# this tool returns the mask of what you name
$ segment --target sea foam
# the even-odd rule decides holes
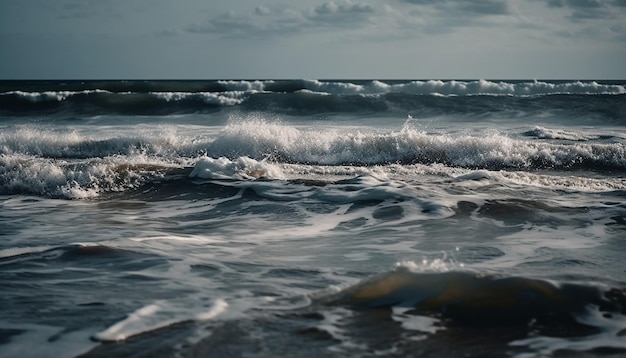
[[[602,84],[595,81],[572,81],[552,82],[536,80],[532,81],[517,81],[513,82],[484,80],[463,81],[459,80],[427,80],[405,81],[385,81],[381,80],[363,81],[327,81],[310,79],[300,80],[297,86],[293,83],[274,81],[219,81],[228,91],[259,91],[290,92],[294,90],[305,90],[343,95],[377,94],[394,93],[421,94],[468,95],[510,95],[521,96],[559,94],[626,94],[626,88],[619,84]]]
[[[236,158],[245,156],[258,160],[269,158],[280,162],[328,165],[384,165],[397,163],[402,164],[429,164],[440,163],[457,167],[494,170],[505,169],[579,168],[597,170],[616,168],[626,168],[626,148],[623,143],[563,143],[539,142],[517,138],[495,131],[484,134],[461,133],[457,134],[431,134],[421,130],[406,127],[396,131],[362,131],[329,129],[323,131],[315,129],[305,130],[281,124],[253,121],[233,124],[226,127],[214,141],[209,144],[207,152],[210,156]]]
[[[163,301],[153,303],[140,308],[131,313],[123,320],[116,323],[104,330],[93,335],[94,340],[106,342],[126,340],[129,337],[172,325],[189,321],[201,321],[213,319],[226,311],[228,305],[223,299],[217,299],[213,304],[209,310],[190,316],[182,315],[181,317],[179,311],[185,311],[174,304]]]

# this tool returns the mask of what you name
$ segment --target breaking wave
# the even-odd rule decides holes
[[[431,164],[437,163],[458,167],[495,170],[506,169],[569,169],[576,168],[596,170],[626,169],[626,148],[623,143],[567,143],[537,142],[514,138],[496,131],[483,134],[432,134],[406,126],[399,131],[363,133],[359,131],[323,130],[303,130],[277,123],[245,122],[227,126],[209,146],[207,153],[215,157],[224,156],[230,158],[245,156],[260,160],[268,158],[279,162],[331,165]]]
[[[621,140],[585,141],[586,136],[575,131],[565,132],[536,128],[518,138],[494,130],[484,133],[431,134],[407,125],[398,130],[372,130],[365,132],[348,128],[305,129],[285,124],[258,120],[232,123],[215,132],[189,134],[166,126],[145,130],[114,132],[109,136],[93,137],[75,132],[55,132],[40,127],[22,126],[6,128],[0,136],[0,194],[26,193],[45,196],[77,198],[97,196],[101,193],[128,190],[182,171],[193,177],[214,179],[253,180],[258,178],[293,179],[329,174],[342,176],[367,175],[372,171],[409,174],[416,166],[441,168],[445,168],[450,177],[474,178],[478,174],[480,178],[515,180],[514,171],[526,172],[522,181],[542,181],[530,178],[534,171],[559,171],[582,170],[607,173],[626,171],[626,146]],[[616,177],[617,182],[605,185],[591,184],[593,188],[624,189],[625,183]],[[572,140],[544,140],[543,137],[567,138]],[[511,174],[497,174],[500,170]]]

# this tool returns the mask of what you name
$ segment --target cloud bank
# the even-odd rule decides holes
[[[282,0],[187,0],[176,2],[165,0],[100,1],[94,0],[58,0],[0,1],[0,45],[4,50],[0,60],[0,77],[177,77],[233,77],[263,78],[306,77],[464,78],[611,78],[626,77],[626,70],[622,62],[626,55],[626,0],[314,0],[297,2]]]
[[[571,38],[571,33],[582,37],[624,41],[623,28],[620,20],[626,17],[626,0],[601,1],[597,0],[536,0],[532,1],[496,0],[467,1],[463,0],[399,0],[384,2],[363,0],[359,1],[344,0],[323,2],[315,6],[299,3],[287,5],[273,4],[258,5],[245,12],[228,11],[189,25],[181,31],[193,34],[209,34],[231,38],[265,38],[284,37],[328,31],[357,34],[362,30],[374,31],[371,37],[403,38],[437,34],[447,34],[474,28],[484,28],[522,31],[531,29],[548,31],[553,36]],[[544,17],[546,13],[552,13],[555,19],[562,19],[560,23]],[[589,30],[591,25],[597,25],[597,30]],[[571,27],[568,23],[579,27]]]

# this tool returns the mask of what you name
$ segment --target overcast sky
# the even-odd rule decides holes
[[[284,0],[0,0],[0,79],[34,78],[193,79],[289,78],[466,79],[626,79],[626,0],[313,0],[290,1]]]

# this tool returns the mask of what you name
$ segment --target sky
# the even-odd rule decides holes
[[[378,79],[626,79],[626,0],[303,0],[299,1],[269,0],[0,0],[0,79]]]

